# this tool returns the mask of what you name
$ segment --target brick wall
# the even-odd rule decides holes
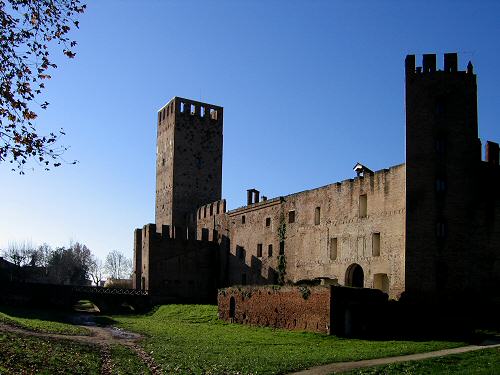
[[[324,333],[330,333],[330,287],[320,287],[263,286],[261,287],[233,287],[219,290],[218,297],[218,304],[219,318],[228,321],[246,324]],[[234,318],[230,311],[231,299],[235,299]]]

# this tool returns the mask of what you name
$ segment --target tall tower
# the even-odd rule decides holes
[[[192,223],[193,215],[198,207],[221,199],[222,179],[223,117],[223,108],[218,106],[194,101],[178,97],[174,97],[170,102],[158,111],[156,174],[156,200],[155,221],[158,228],[164,225],[187,227]]]
[[[459,71],[457,53],[446,53],[444,57],[444,65],[442,70],[436,68],[436,56],[432,54],[423,55],[422,67],[415,67],[415,55],[407,55],[405,64],[406,72],[406,243],[405,266],[405,288],[408,293],[417,293],[421,296],[439,297],[468,289],[468,270],[471,266],[472,256],[475,246],[472,239],[473,230],[470,225],[477,202],[477,176],[481,159],[480,142],[478,138],[476,76],[470,61],[465,71]]]

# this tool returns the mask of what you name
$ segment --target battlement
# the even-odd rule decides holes
[[[224,213],[226,212],[226,200],[222,199],[202,206],[198,208],[196,214],[198,219],[201,219]]]
[[[416,59],[415,55],[407,55],[405,61],[406,76],[427,74],[432,73],[450,73],[473,74],[473,67],[470,60],[465,71],[458,70],[458,53],[444,53],[443,60],[443,69],[438,69],[436,63],[436,54],[422,54],[422,66],[416,66]]]
[[[202,241],[217,242],[217,236],[209,236],[209,233],[203,233],[200,237],[196,238],[196,233],[189,231],[187,227],[164,225],[159,228],[154,224],[146,224],[142,230],[138,229],[136,230],[138,234],[142,234],[142,242],[153,243],[160,243],[164,241],[168,241],[175,240],[180,241],[197,242]]]
[[[222,123],[223,111],[223,107],[179,97],[174,97],[164,106],[158,110],[158,123],[161,123],[173,115],[187,115],[194,116],[203,120],[220,123]]]

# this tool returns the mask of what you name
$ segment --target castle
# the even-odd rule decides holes
[[[374,172],[358,162],[355,167],[356,177],[314,189],[269,199],[254,189],[247,190],[247,205],[230,211],[221,196],[222,174],[223,107],[176,97],[158,111],[156,175],[156,222],[135,230],[133,288],[149,290],[152,296],[186,301],[215,302],[217,288],[231,285],[266,284],[307,281],[379,289],[396,299],[405,294],[428,300],[458,298],[466,293],[479,298],[499,299],[500,271],[500,176],[498,143],[486,141],[486,161],[481,158],[481,143],[478,137],[476,76],[470,61],[465,71],[459,71],[457,53],[446,53],[443,68],[437,70],[435,54],[424,54],[421,68],[417,67],[414,54],[405,59],[406,83],[406,163]]]

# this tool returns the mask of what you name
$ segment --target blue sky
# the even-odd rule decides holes
[[[115,249],[132,256],[134,229],[154,220],[156,111],[175,95],[224,106],[223,195],[231,209],[245,204],[246,189],[255,187],[268,197],[288,194],[353,177],[352,167],[358,161],[375,170],[404,162],[404,58],[406,54],[458,52],[461,70],[471,59],[478,75],[480,139],[500,141],[499,111],[500,3],[492,1],[250,1],[158,1],[107,0],[87,2],[88,10],[80,19],[80,29],[73,35],[79,42],[74,61],[54,54],[58,65],[43,97],[52,104],[37,119],[41,129],[53,130],[63,126],[67,134],[62,142],[71,146],[64,159],[80,161],[76,166],[66,165],[49,172],[30,171],[24,176],[11,172],[9,165],[0,165],[2,207],[0,219],[0,248],[5,248],[10,241],[28,240],[60,246],[76,240],[85,243],[100,257]]]

